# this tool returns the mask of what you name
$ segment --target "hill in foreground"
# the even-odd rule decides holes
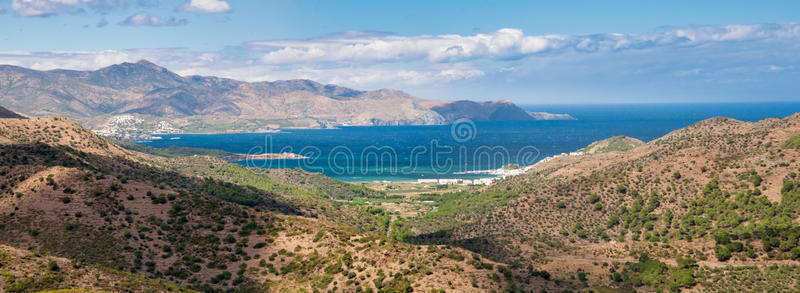
[[[760,291],[774,286],[789,290],[797,290],[796,284],[757,278],[773,272],[765,266],[780,265],[774,269],[795,273],[800,257],[798,218],[800,155],[794,142],[800,132],[800,113],[781,119],[771,118],[756,122],[744,122],[726,118],[712,118],[673,132],[640,146],[621,136],[594,144],[585,150],[591,154],[558,157],[535,165],[525,174],[504,179],[480,191],[446,196],[437,212],[405,220],[406,227],[415,234],[414,242],[458,245],[483,254],[498,261],[528,265],[548,271],[555,277],[584,276],[587,288],[602,286],[656,291],[685,289],[714,290],[722,288]],[[737,273],[737,266],[754,265]]]
[[[4,245],[0,245],[0,273],[4,276],[0,281],[0,287],[7,292],[19,292],[57,290],[78,290],[120,292],[163,292],[167,291],[178,292],[191,292],[191,290],[162,281],[149,279],[126,272],[119,271],[65,258],[42,255],[38,252],[25,250]]]
[[[442,290],[464,292],[516,288],[558,290],[562,287],[537,272],[515,269],[460,248],[444,245],[416,245],[399,242],[384,235],[328,221],[325,210],[331,209],[343,219],[347,218],[349,207],[303,194],[285,194],[279,189],[240,185],[211,177],[202,178],[186,170],[179,172],[167,169],[150,156],[121,148],[62,118],[0,120],[0,135],[6,140],[0,146],[0,242],[16,255],[26,253],[14,249],[31,249],[43,255],[52,255],[59,269],[43,269],[44,260],[2,269],[6,274],[5,289],[21,286],[22,291],[68,288],[126,290],[175,288],[165,282],[203,291],[247,290],[258,291],[406,291],[412,288],[418,291]],[[72,264],[92,267],[96,272],[91,278],[76,276],[83,271]],[[0,261],[19,263],[14,255]]]
[[[288,291],[366,290],[479,291],[524,289],[537,291],[594,290],[796,291],[797,283],[777,276],[800,277],[800,229],[797,224],[800,196],[798,137],[800,130],[800,113],[783,119],[768,119],[753,123],[724,118],[708,119],[644,144],[620,136],[593,144],[583,155],[562,156],[534,165],[526,174],[509,177],[490,186],[437,196],[420,194],[437,208],[405,217],[387,212],[381,205],[353,205],[353,197],[378,202],[388,194],[297,170],[277,170],[261,173],[208,156],[162,158],[121,148],[62,118],[0,120],[0,160],[0,194],[1,244],[63,258],[206,291],[237,289]],[[18,280],[25,280],[25,273],[13,273]]]

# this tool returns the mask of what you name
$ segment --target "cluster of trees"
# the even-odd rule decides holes
[[[260,205],[264,203],[264,198],[257,192],[252,191],[231,183],[209,178],[206,178],[203,183],[202,186],[204,193],[224,200],[252,207]]]
[[[696,261],[692,259],[687,259],[681,258],[677,259],[677,267],[671,267],[656,259],[650,258],[647,254],[642,254],[636,263],[627,263],[620,271],[612,265],[610,278],[614,281],[632,286],[646,286],[656,289],[656,291],[663,291],[667,289],[672,292],[678,292],[682,288],[688,288],[692,287],[697,283],[695,279]]]
[[[750,242],[761,241],[760,249],[771,259],[800,258],[800,248],[797,243],[800,238],[800,228],[794,220],[797,218],[800,206],[800,183],[789,178],[785,181],[781,191],[782,199],[780,203],[775,203],[762,196],[758,187],[761,183],[761,178],[756,174],[749,172],[739,178],[753,185],[756,189],[737,192],[735,195],[720,189],[718,179],[711,180],[702,191],[703,196],[690,202],[687,212],[681,217],[680,236],[688,240],[712,234],[716,242],[715,253],[718,260],[724,261],[743,251],[747,257],[754,258],[758,257],[757,247]]]
[[[615,214],[610,215],[606,223],[606,228],[612,228],[619,225],[624,230],[630,231],[633,235],[632,237],[637,241],[642,234],[643,240],[658,241],[662,240],[662,237],[666,237],[668,230],[671,225],[673,214],[670,209],[666,209],[660,214],[656,214],[655,211],[660,205],[659,196],[653,191],[646,197],[642,195],[636,190],[630,190],[629,194],[633,199],[630,207],[622,205]]]

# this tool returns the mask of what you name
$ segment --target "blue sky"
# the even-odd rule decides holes
[[[0,63],[43,69],[63,68],[89,70],[121,62],[147,59],[182,74],[216,75],[251,81],[304,78],[362,89],[396,88],[424,98],[489,100],[506,98],[525,104],[570,103],[761,101],[800,100],[800,55],[800,1],[378,1],[94,0],[0,0]]]

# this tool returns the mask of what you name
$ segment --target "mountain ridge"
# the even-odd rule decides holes
[[[307,79],[249,82],[211,76],[181,76],[147,60],[141,60],[134,63],[126,62],[105,67],[93,71],[57,70],[41,71],[10,65],[0,65],[0,103],[29,117],[64,116],[92,129],[102,128],[112,118],[123,115],[132,115],[144,122],[137,128],[153,130],[154,125],[164,121],[187,133],[205,132],[252,131],[262,129],[384,125],[431,125],[451,123],[458,119],[464,118],[480,121],[534,120],[538,119],[507,100],[491,102],[453,101],[434,101],[421,99],[399,90],[387,89],[363,91],[331,84],[323,84]]]

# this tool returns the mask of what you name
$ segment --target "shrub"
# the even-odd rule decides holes
[[[60,268],[57,263],[56,261],[52,260],[51,259],[48,263],[48,269],[51,271],[58,271]]]
[[[756,174],[752,176],[751,181],[753,185],[753,186],[757,187],[761,185],[762,181],[762,179],[760,175]]]
[[[720,261],[726,261],[731,258],[732,255],[730,250],[725,246],[720,245],[716,245],[715,250],[716,258]]]

